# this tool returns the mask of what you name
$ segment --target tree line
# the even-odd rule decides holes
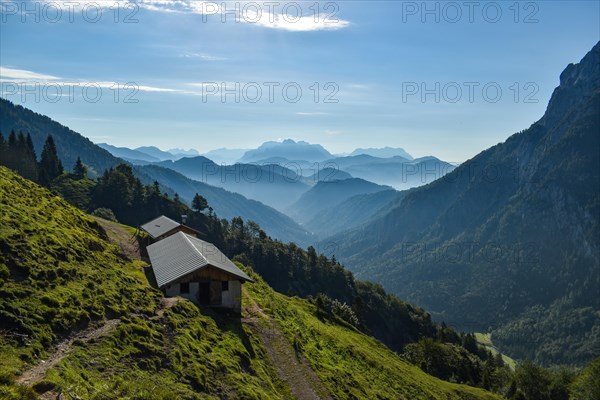
[[[17,172],[24,177],[45,187],[49,187],[52,181],[63,174],[65,172],[62,163],[57,154],[56,146],[52,136],[48,135],[38,162],[32,139],[30,134],[25,135],[20,131],[17,135],[13,129],[6,140],[0,131],[0,165],[3,165]],[[78,158],[73,170],[73,174],[78,177],[82,178],[87,175],[87,169],[83,164],[80,158]]]

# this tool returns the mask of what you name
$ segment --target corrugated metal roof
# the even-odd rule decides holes
[[[159,237],[180,226],[181,224],[165,216],[161,216],[141,226],[141,229],[145,231],[154,239]]]
[[[150,258],[158,286],[161,287],[202,268],[209,266],[219,269],[235,276],[242,280],[252,282],[252,279],[242,271],[221,252],[217,247],[212,244],[193,237],[182,232],[179,232],[147,247],[147,250]]]

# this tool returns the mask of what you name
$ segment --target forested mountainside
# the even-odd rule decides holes
[[[91,174],[96,175],[111,167],[118,165],[122,161],[86,138],[46,116],[34,112],[22,106],[14,104],[6,99],[0,98],[0,131],[7,138],[11,131],[27,133],[31,135],[35,151],[39,155],[48,136],[53,135],[59,157],[67,169],[72,170],[78,157],[87,165]]]
[[[568,66],[560,76],[560,86],[555,89],[544,117],[529,128],[474,157],[440,180],[406,194],[396,207],[366,226],[326,239],[339,245],[338,256],[361,278],[383,283],[387,289],[432,311],[436,316],[465,329],[492,330],[495,344],[516,358],[531,358],[548,364],[557,363],[584,364],[600,354],[600,226],[600,153],[600,43],[577,64]]]

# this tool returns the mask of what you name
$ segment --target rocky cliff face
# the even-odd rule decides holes
[[[565,116],[574,111],[591,98],[600,87],[600,41],[592,49],[581,61],[579,64],[569,64],[560,75],[560,84],[554,91],[549,102],[546,113],[538,123],[548,128],[556,127]]]

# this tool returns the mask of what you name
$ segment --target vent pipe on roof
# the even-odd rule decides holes
[[[181,215],[182,223],[183,224],[185,225],[187,222],[188,215]]]

